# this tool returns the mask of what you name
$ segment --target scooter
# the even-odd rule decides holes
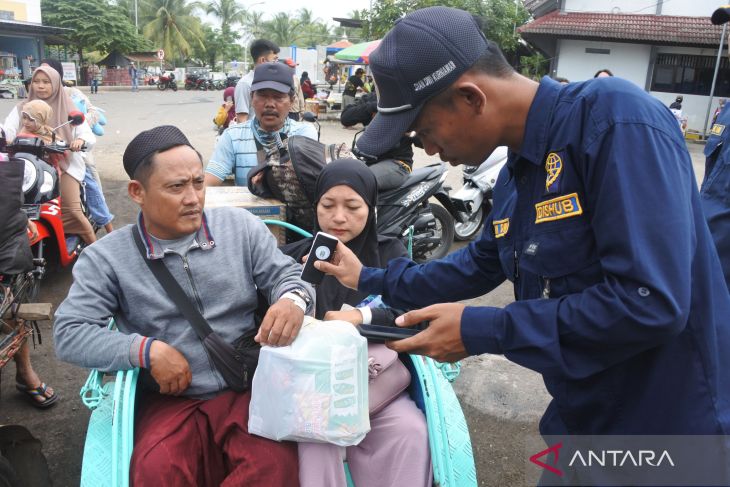
[[[378,234],[399,238],[410,252],[414,261],[421,263],[434,259],[439,259],[447,255],[454,237],[454,218],[444,206],[429,202],[429,198],[434,197],[444,205],[451,206],[444,185],[448,172],[445,163],[436,163],[413,171],[400,187],[378,194],[377,217]]]
[[[177,91],[177,84],[175,80],[175,76],[174,73],[164,73],[159,76],[157,87],[160,91],[164,91],[168,88],[172,89],[172,91]]]
[[[65,268],[74,262],[85,245],[79,235],[65,235],[61,214],[61,204],[59,196],[59,179],[56,171],[49,162],[55,153],[61,155],[69,148],[65,142],[55,141],[55,131],[52,144],[44,144],[38,137],[19,134],[11,145],[4,141],[4,135],[0,135],[0,152],[5,152],[13,159],[22,161],[24,165],[24,172],[22,188],[24,200],[23,208],[29,219],[35,221],[38,234],[34,237],[29,233],[36,268],[35,272],[39,280],[43,278],[47,269],[46,260],[49,253],[58,259],[58,264]],[[66,124],[79,125],[84,122],[84,115],[80,112],[72,112]],[[84,204],[85,198],[82,185],[81,190],[82,211],[89,218],[88,210]],[[95,231],[99,228],[93,224]]]
[[[500,171],[506,163],[508,155],[508,150],[506,146],[500,146],[483,162],[478,166],[464,166],[463,171],[463,185],[450,199],[455,211],[454,236],[456,240],[471,240],[480,230],[484,221],[492,208],[491,200],[494,186]]]

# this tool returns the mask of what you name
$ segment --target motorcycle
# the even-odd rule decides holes
[[[175,81],[175,77],[174,73],[162,73],[159,77],[157,88],[162,91],[166,90],[168,88],[172,89],[172,91],[177,91],[177,84]]]
[[[483,162],[478,166],[465,166],[463,170],[463,185],[450,199],[452,205],[456,212],[454,216],[455,221],[454,228],[454,238],[461,241],[471,240],[480,230],[487,216],[491,212],[492,206],[491,201],[494,187],[499,173],[506,163],[508,155],[508,150],[506,146],[500,146]]]
[[[225,81],[225,85],[224,88],[231,87],[235,87],[241,78],[240,76],[235,75],[233,76],[227,76]]]
[[[186,77],[184,86],[185,90],[191,90],[193,89],[202,90],[207,91],[209,88],[208,80],[196,74],[187,74]]]
[[[40,280],[46,273],[46,257],[50,254],[58,259],[58,264],[65,268],[74,262],[85,245],[82,239],[77,235],[67,235],[63,227],[61,213],[61,204],[59,196],[59,180],[56,170],[49,162],[54,154],[62,154],[69,149],[65,142],[56,141],[54,132],[52,144],[44,144],[38,137],[19,134],[11,144],[6,143],[4,135],[0,135],[0,153],[6,153],[12,159],[21,161],[24,166],[24,171],[22,188],[24,201],[23,208],[29,219],[36,222],[37,234],[33,239],[29,232],[34,260],[37,264],[36,275]],[[66,124],[79,125],[86,120],[81,112],[72,112]],[[81,190],[82,211],[87,218],[89,217],[88,209],[84,203],[85,197],[82,185]],[[99,227],[92,223],[95,232]]]

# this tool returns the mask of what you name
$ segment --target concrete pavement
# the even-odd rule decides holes
[[[500,356],[479,356],[464,360],[461,375],[454,384],[467,417],[475,453],[480,485],[525,485],[525,478],[534,479],[535,472],[526,471],[525,437],[537,434],[537,422],[549,399],[539,375],[513,364]],[[136,209],[126,196],[127,178],[122,166],[122,154],[129,141],[140,131],[162,124],[171,124],[179,126],[207,161],[212,153],[216,136],[212,121],[218,107],[222,102],[222,92],[144,90],[135,93],[116,91],[101,92],[91,96],[92,102],[105,110],[109,121],[105,137],[100,137],[94,152],[110,207],[116,215],[115,226],[121,226],[133,221]],[[30,428],[43,442],[56,485],[67,486],[78,485],[88,412],[78,399],[78,392],[87,375],[85,371],[57,361],[53,355],[50,323],[42,323],[43,343],[33,351],[33,362],[43,380],[54,387],[62,397],[62,402],[49,411],[40,411],[30,407],[14,389],[14,372],[12,364],[5,369],[0,386],[0,424],[20,423]],[[71,281],[70,269],[62,269],[49,275],[42,285],[40,300],[57,304],[64,298]],[[356,131],[345,129],[334,122],[323,122],[322,127],[322,141],[326,143],[342,142],[351,143]],[[512,287],[504,284],[488,295],[468,302],[477,305],[504,306],[513,300]],[[701,145],[689,144],[699,181],[702,174]],[[461,170],[452,167],[447,180],[454,189],[461,185]],[[0,100],[0,122],[18,101]],[[416,166],[438,161],[419,150],[416,157]]]

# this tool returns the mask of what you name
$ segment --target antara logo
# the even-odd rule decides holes
[[[563,472],[559,469],[554,466],[557,465],[559,458],[559,451],[563,446],[562,441],[530,457],[529,460],[539,466],[559,476],[563,477]],[[554,454],[552,465],[549,465],[537,459],[542,457],[550,454],[550,452]]]
[[[603,467],[607,466],[612,467],[632,466],[636,467],[649,466],[653,467],[666,466],[671,465],[673,468],[675,465],[669,453],[665,450],[657,457],[657,453],[651,450],[640,450],[636,453],[629,450],[601,450],[597,451],[589,450],[584,453],[577,449],[570,461],[569,466],[573,466],[576,462],[585,467],[594,466],[594,465]]]

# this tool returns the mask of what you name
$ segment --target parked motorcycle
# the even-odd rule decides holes
[[[59,179],[56,171],[50,163],[53,154],[62,154],[68,150],[68,145],[64,142],[53,140],[52,144],[44,144],[38,137],[19,134],[11,144],[4,142],[4,135],[0,135],[0,151],[9,155],[11,159],[22,161],[24,165],[24,172],[22,188],[24,200],[23,208],[29,219],[35,221],[38,233],[31,241],[34,260],[39,266],[35,273],[40,278],[44,277],[46,269],[46,257],[51,256],[58,259],[58,264],[62,267],[68,266],[74,262],[84,245],[83,240],[77,235],[67,235],[63,227],[61,213],[61,204],[59,196]],[[67,123],[78,125],[84,122],[84,115],[80,112],[72,112]],[[88,210],[84,204],[85,196],[82,185],[81,190],[82,211],[89,218]],[[96,231],[97,226],[93,224]]]
[[[225,79],[225,84],[224,88],[229,87],[235,87],[241,78],[240,76],[235,75],[233,76],[227,76],[226,81]]]
[[[487,215],[491,212],[492,206],[491,200],[494,186],[500,171],[507,161],[508,151],[507,146],[500,146],[483,162],[478,166],[463,166],[463,186],[449,198],[455,210],[454,236],[456,240],[470,240],[479,232]]]
[[[175,76],[174,73],[162,73],[159,77],[157,88],[162,91],[166,90],[168,88],[172,89],[172,91],[177,91],[177,84],[175,80]]]
[[[447,167],[443,162],[414,170],[400,187],[378,194],[377,225],[379,234],[400,238],[412,254],[412,260],[421,263],[434,259],[439,259],[447,255],[454,237],[454,218],[444,206],[429,202],[429,198],[434,197],[441,202],[448,204],[448,197],[443,187],[448,173]]]
[[[184,86],[185,90],[193,90],[193,89],[206,91],[215,89],[213,81],[198,74],[187,74],[186,77]]]

